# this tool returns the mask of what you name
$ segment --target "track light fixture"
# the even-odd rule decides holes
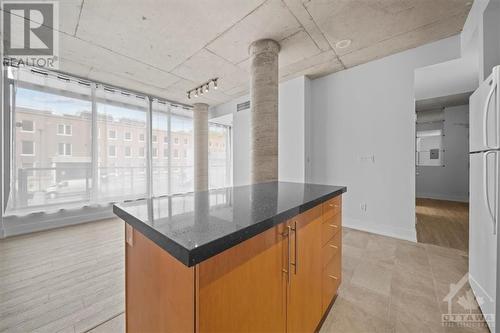
[[[202,84],[201,85],[186,92],[187,94],[187,98],[191,100],[191,96],[197,97],[209,92],[210,86],[210,84],[212,84],[214,89],[218,89],[218,78],[214,78]]]

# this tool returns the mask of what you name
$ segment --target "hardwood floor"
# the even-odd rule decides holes
[[[121,220],[113,219],[7,239],[0,241],[0,332],[69,332],[124,333],[124,229]],[[482,324],[475,328],[442,327],[441,315],[448,312],[448,304],[442,300],[448,294],[451,283],[457,283],[467,271],[467,253],[459,250],[431,245],[415,243],[343,228],[342,262],[343,266],[343,279],[337,299],[321,329],[321,333],[408,332],[489,332]],[[463,309],[458,301],[462,297],[466,297],[469,287],[467,282],[453,300],[452,307],[454,313],[462,313]]]
[[[416,221],[417,238],[418,242],[453,248],[468,252],[469,225],[468,220],[469,212],[468,203],[429,199],[416,198]]]
[[[124,233],[123,222],[117,218],[97,222],[15,237],[0,241],[0,332],[85,332],[124,312]]]

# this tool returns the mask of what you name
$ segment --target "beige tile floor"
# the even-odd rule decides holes
[[[123,223],[118,219],[109,220],[8,239],[0,241],[0,332],[81,332],[104,333],[124,332],[123,273]],[[441,314],[447,312],[447,303],[442,300],[449,290],[449,284],[458,282],[467,271],[467,254],[459,250],[398,240],[345,228],[343,242],[343,281],[338,297],[320,332],[489,332],[484,328],[444,328],[441,323]],[[463,308],[454,300],[453,312],[463,313]],[[456,298],[466,295],[467,284]]]
[[[489,332],[482,322],[477,327],[444,327],[441,322],[442,314],[448,313],[448,303],[442,300],[449,292],[450,284],[459,282],[468,269],[467,253],[459,250],[432,245],[409,242],[344,228],[343,243],[343,280],[337,299],[322,327],[321,332]],[[452,300],[452,313],[467,313],[457,301],[471,289],[467,283]],[[472,305],[477,307],[477,303],[472,298]],[[470,310],[475,314],[479,310]]]

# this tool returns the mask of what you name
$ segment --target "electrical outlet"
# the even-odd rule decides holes
[[[361,203],[360,206],[360,208],[362,212],[366,212],[367,210],[367,204],[365,203]]]

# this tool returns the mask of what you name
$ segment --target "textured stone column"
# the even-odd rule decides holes
[[[270,181],[278,179],[278,54],[281,46],[275,41],[268,39],[264,39],[253,42],[249,47],[249,51],[251,63],[250,68],[250,74],[251,130],[250,146],[251,152],[250,178],[252,183],[256,183]]]
[[[208,105],[203,103],[197,103],[193,105],[194,140],[194,191],[201,191],[208,190]]]

